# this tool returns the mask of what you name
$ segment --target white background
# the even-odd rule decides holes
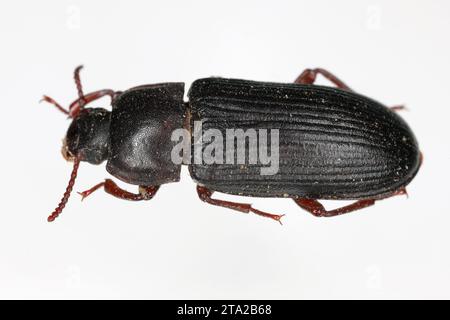
[[[0,177],[0,298],[360,298],[450,298],[450,210],[448,185],[450,156],[448,139],[450,52],[450,1],[436,1],[226,1],[220,4],[214,1],[2,1],[0,9],[0,79],[2,114],[0,121],[1,156]],[[163,186],[153,201],[137,203],[121,201],[99,191],[81,204],[79,195],[73,194],[63,214],[52,224],[45,219],[58,203],[66,187],[72,166],[60,156],[61,141],[70,122],[51,105],[37,103],[44,93],[66,105],[77,97],[72,77],[74,66],[83,63],[82,80],[86,91],[108,88],[122,90],[136,85],[168,81],[184,81],[188,85],[197,78],[214,75],[268,81],[291,82],[306,67],[324,67],[335,73],[356,90],[388,105],[407,104],[409,111],[401,113],[416,133],[425,157],[424,166],[408,188],[410,198],[398,197],[380,202],[372,208],[332,219],[316,219],[287,199],[244,199],[267,211],[286,214],[283,227],[267,219],[206,205],[197,198],[194,185],[184,167],[180,183]],[[103,167],[82,163],[74,191],[81,191],[109,176]],[[96,105],[108,107],[109,101],[105,98]],[[133,192],[138,188],[119,183]]]

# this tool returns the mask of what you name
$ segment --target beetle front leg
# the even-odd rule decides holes
[[[82,196],[82,200],[103,186],[105,192],[114,196],[120,199],[133,201],[148,200],[152,199],[158,190],[160,186],[139,186],[139,194],[132,193],[121,188],[113,181],[110,179],[105,179],[105,181],[98,184],[87,190],[82,192],[77,192]]]
[[[197,186],[197,191],[199,198],[203,201],[213,205],[220,206],[241,212],[246,213],[252,212],[258,215],[278,221],[281,225],[281,218],[285,215],[279,215],[267,213],[256,209],[252,208],[251,204],[233,202],[211,198],[214,191],[210,190],[205,187]]]
[[[351,91],[353,90],[349,87],[341,80],[330,72],[324,69],[318,68],[314,68],[316,69],[305,69],[297,78],[294,82],[294,83],[301,84],[313,84],[316,80],[318,74],[320,74],[334,84],[339,88],[347,91]]]
[[[83,66],[78,66],[74,72],[74,78],[76,85],[77,90],[79,97],[78,99],[71,103],[68,109],[63,108],[61,105],[52,98],[48,96],[44,95],[41,101],[45,101],[53,105],[62,112],[66,114],[71,118],[75,118],[80,111],[88,104],[105,96],[110,96],[112,105],[114,99],[122,92],[116,92],[110,89],[104,89],[89,93],[85,95],[83,92],[80,78],[79,73]]]
[[[88,104],[105,96],[109,96],[111,99],[111,105],[114,101],[114,100],[118,93],[110,89],[102,89],[104,90],[100,90],[89,93],[84,96],[83,95],[84,99],[80,104],[80,99],[73,101],[69,107],[69,116],[73,118],[78,114],[80,110],[86,106]],[[44,95],[44,100],[46,100]]]
[[[48,96],[44,95],[41,101],[45,101],[53,105],[62,112],[66,114],[71,118],[74,118],[78,113],[82,105],[79,100],[76,100],[70,104],[68,110],[64,108],[57,102],[52,98]],[[110,89],[105,89],[92,92],[84,96],[83,105],[84,107],[88,104],[105,96],[110,96],[112,103],[119,92],[116,92]]]

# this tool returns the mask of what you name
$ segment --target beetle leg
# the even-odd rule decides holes
[[[57,102],[52,98],[48,96],[44,95],[41,101],[45,101],[53,105],[62,112],[66,114],[71,118],[73,118],[77,115],[81,108],[80,100],[78,99],[71,103],[68,111],[64,108]],[[83,107],[91,102],[92,102],[105,96],[110,96],[113,102],[118,93],[110,89],[104,89],[100,90],[87,94],[84,98]]]
[[[116,92],[110,89],[99,90],[86,95],[83,93],[82,86],[79,73],[83,66],[78,66],[74,72],[74,78],[79,98],[70,104],[68,111],[64,108],[52,98],[44,95],[41,101],[45,101],[53,105],[62,112],[69,115],[70,118],[75,118],[78,114],[87,104],[100,98],[107,95],[111,97],[111,104],[120,92]]]
[[[121,188],[114,182],[110,179],[105,179],[105,181],[98,184],[87,190],[82,192],[77,192],[82,196],[82,200],[103,186],[105,192],[114,196],[120,199],[135,201],[148,200],[152,199],[158,190],[160,186],[139,186],[139,193],[137,194],[129,192]]]
[[[388,195],[373,199],[369,199],[359,200],[349,205],[341,207],[336,209],[330,210],[326,210],[322,204],[318,200],[312,199],[296,198],[292,199],[301,207],[309,212],[315,216],[320,217],[331,217],[344,214],[361,209],[374,205],[375,201],[384,199],[399,195],[406,195],[407,198],[408,195],[405,187],[402,187]]]
[[[339,88],[347,91],[351,91],[353,90],[349,87],[341,80],[330,72],[324,69],[318,68],[314,68],[316,69],[305,69],[297,78],[294,82],[294,83],[301,84],[313,84],[316,80],[317,75],[320,74],[334,84]]]
[[[367,207],[372,205],[376,202],[374,199],[360,200],[352,204],[339,208],[332,210],[327,211],[319,201],[313,199],[309,199],[297,198],[298,199],[293,199],[298,205],[312,214],[317,217],[330,217],[340,215],[347,213]]]
[[[409,109],[406,106],[402,105],[394,105],[396,106],[392,106],[389,108],[393,111],[406,111]]]
[[[281,218],[285,215],[279,215],[267,213],[256,209],[252,208],[251,204],[241,203],[232,202],[223,200],[216,199],[212,199],[211,196],[215,192],[205,187],[199,186],[197,184],[197,191],[199,198],[203,201],[213,205],[220,206],[245,213],[253,212],[254,213],[261,216],[273,219],[273,220],[278,221],[281,225]]]
[[[88,104],[105,96],[110,96],[111,98],[111,105],[114,100],[114,99],[117,95],[116,92],[110,89],[102,89],[104,90],[100,90],[89,93],[88,94],[84,96],[84,100],[82,100],[78,99],[71,103],[69,107],[69,115],[72,119],[73,118],[78,114],[80,110],[86,106]]]

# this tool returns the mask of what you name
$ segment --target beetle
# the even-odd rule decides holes
[[[222,200],[211,197],[215,192],[254,197],[291,197],[298,206],[319,217],[331,217],[347,213],[373,205],[375,201],[406,193],[406,187],[416,175],[421,165],[422,157],[416,138],[407,123],[396,113],[402,106],[389,107],[355,92],[336,76],[323,68],[307,69],[292,83],[275,83],[211,77],[194,81],[188,93],[189,101],[183,102],[184,83],[163,83],[134,87],[123,92],[106,89],[84,94],[79,75],[82,66],[75,68],[74,77],[79,97],[66,109],[46,95],[42,99],[52,104],[72,119],[63,143],[62,152],[65,159],[73,162],[73,168],[67,188],[59,204],[48,218],[49,223],[60,215],[68,200],[74,185],[80,162],[99,164],[107,160],[106,169],[110,174],[127,183],[139,186],[138,193],[132,193],[121,188],[109,178],[80,193],[83,199],[100,188],[117,198],[135,201],[152,199],[161,185],[179,181],[181,165],[188,164],[191,177],[196,181],[198,196],[202,201],[246,213],[252,213],[281,222],[282,215],[269,213],[254,208],[249,204]],[[252,163],[246,158],[243,163],[228,164],[197,162],[173,163],[172,153],[176,143],[171,136],[175,129],[185,129],[194,140],[194,122],[200,122],[205,129],[214,128],[223,134],[232,128],[278,130],[279,167],[274,175],[261,175],[259,170],[264,166],[260,161]],[[328,211],[318,200],[355,200],[352,204]],[[111,97],[111,111],[101,108],[87,108],[88,104],[104,96]],[[319,74],[335,85],[331,87],[314,84]],[[195,156],[191,152],[189,161]]]

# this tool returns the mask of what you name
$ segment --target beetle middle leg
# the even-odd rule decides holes
[[[152,199],[158,190],[160,186],[139,186],[139,194],[132,193],[121,188],[113,181],[110,179],[105,179],[105,181],[98,184],[87,190],[82,192],[77,192],[82,196],[82,200],[103,186],[105,192],[114,196],[120,199],[135,201],[148,200]]]
[[[301,84],[313,84],[316,80],[318,74],[320,74],[338,87],[338,88],[349,91],[353,90],[349,87],[341,80],[336,76],[330,72],[324,69],[320,68],[316,68],[314,69],[305,69],[297,78],[294,82],[294,83]]]
[[[278,221],[281,225],[281,218],[285,215],[279,215],[267,213],[256,209],[252,208],[251,204],[239,203],[211,198],[214,191],[202,186],[197,186],[197,191],[199,198],[203,201],[213,205],[220,206],[245,213],[249,213],[252,212],[258,215]]]

